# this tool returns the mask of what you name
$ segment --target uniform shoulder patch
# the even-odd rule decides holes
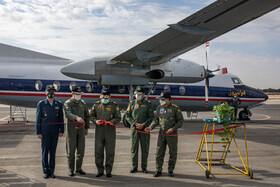
[[[40,103],[44,101],[42,100],[40,101],[38,102]]]
[[[80,101],[84,104],[86,104],[84,100],[82,100]]]
[[[69,98],[67,101],[66,100],[64,104],[69,104],[71,102]]]
[[[112,102],[117,105],[118,105],[118,103],[114,101]]]
[[[174,104],[171,105],[175,107],[178,108],[178,106]]]
[[[101,101],[96,101],[95,104],[99,104],[100,102]]]

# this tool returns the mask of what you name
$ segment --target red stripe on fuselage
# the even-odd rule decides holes
[[[0,92],[0,95],[17,96],[27,96],[44,97],[47,96],[43,93],[21,93],[23,92],[18,93],[14,92]],[[185,100],[192,101],[205,101],[205,98],[186,97],[172,97],[172,100],[182,100],[187,101]],[[242,102],[261,102],[266,101],[263,99],[255,99],[249,100],[251,99],[246,99],[240,98]],[[221,98],[222,99],[216,98],[209,98],[209,101],[213,101],[224,102],[229,101],[229,99],[225,99]],[[111,98],[120,99],[129,99],[129,96],[111,95]],[[73,95],[71,94],[62,94],[56,93],[56,97],[70,97]],[[99,98],[99,95],[84,95],[81,97],[86,98]],[[148,98],[151,100],[156,100],[156,96],[152,96]]]

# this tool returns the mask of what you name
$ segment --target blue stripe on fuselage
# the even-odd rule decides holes
[[[36,79],[14,79],[0,78],[0,91],[23,91],[36,92],[40,92],[45,90],[46,85],[53,84],[55,80],[39,80],[43,82],[43,87],[41,91],[36,90],[35,85]],[[204,97],[205,93],[204,86],[187,85],[183,85],[177,84],[179,85],[170,84],[172,85],[164,84],[157,84],[155,94],[152,95],[159,95],[164,90],[164,86],[168,85],[170,88],[172,96],[191,96]],[[265,94],[257,90],[247,89],[245,85],[244,87],[233,88],[219,87],[209,87],[209,96],[214,97],[230,97],[229,93],[236,92],[246,92],[246,94],[240,97],[253,98],[263,98],[267,97]],[[86,84],[90,81],[75,81],[77,85],[81,87],[84,93],[96,93],[100,93],[102,89],[102,86],[98,85],[97,82],[90,82],[93,84],[93,88],[92,92],[88,92],[86,89]],[[69,86],[72,81],[64,80],[60,81],[60,88],[58,92],[71,92]],[[120,94],[119,89],[118,91],[118,86],[110,86],[110,90],[112,94]],[[179,92],[180,85],[185,87],[185,95],[181,95]],[[129,94],[128,87],[126,86],[125,92],[121,94]],[[148,88],[146,88],[146,93],[148,93]]]

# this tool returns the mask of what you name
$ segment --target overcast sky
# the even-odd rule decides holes
[[[175,23],[181,20],[213,2],[213,0],[153,0],[149,1],[139,0],[39,0],[0,0],[0,43],[21,47],[74,60],[80,60],[100,55],[119,54],[152,36],[167,28],[167,24]],[[210,56],[209,58],[210,68],[215,69],[217,64],[228,68],[229,72],[239,76],[243,83],[256,88],[280,88],[280,8],[267,14],[262,17],[211,41],[210,44]],[[181,58],[193,61],[205,66],[205,44],[195,49],[180,56]]]

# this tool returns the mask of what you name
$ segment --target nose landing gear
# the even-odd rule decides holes
[[[239,118],[239,120],[250,120],[250,118],[248,117],[252,116],[252,114],[248,108],[244,108],[244,110],[240,111],[238,116]]]

